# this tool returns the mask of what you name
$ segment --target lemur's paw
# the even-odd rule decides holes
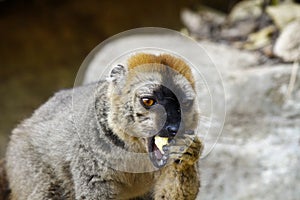
[[[179,166],[193,165],[199,158],[201,154],[203,147],[203,146],[199,138],[195,135],[193,131],[188,131],[183,135],[177,136],[173,139],[170,142],[169,146],[164,147],[164,149],[169,156],[169,161],[174,162]]]

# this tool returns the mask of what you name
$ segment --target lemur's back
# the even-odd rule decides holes
[[[75,154],[76,146],[79,146],[81,142],[77,132],[77,127],[80,126],[81,119],[89,119],[88,112],[74,114],[74,112],[83,111],[88,108],[92,98],[93,88],[100,85],[95,83],[90,85],[80,87],[68,90],[64,90],[57,93],[38,109],[34,113],[30,118],[25,120],[13,130],[13,132],[6,154],[8,179],[12,190],[12,199],[39,199],[36,197],[45,198],[44,194],[54,194],[46,198],[56,198],[61,199],[62,198],[71,199],[75,198],[73,192],[73,183],[70,166]],[[49,191],[39,191],[39,187],[48,188]],[[36,194],[35,191],[41,193],[41,195]],[[91,118],[95,117],[91,114]]]
[[[65,190],[64,185],[72,184],[67,181],[70,176],[67,168],[70,155],[67,148],[68,137],[72,140],[77,139],[69,137],[72,131],[71,122],[69,118],[72,99],[70,91],[65,90],[58,93],[38,109],[34,113],[30,118],[24,121],[14,129],[6,154],[7,166],[6,166],[10,187],[12,191],[11,199],[55,199],[74,196],[70,190]],[[50,191],[40,191],[39,187],[46,189]],[[56,174],[60,171],[59,176]],[[66,169],[62,169],[64,166]]]

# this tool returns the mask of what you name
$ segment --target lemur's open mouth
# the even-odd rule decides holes
[[[161,137],[157,135],[148,139],[148,147],[150,159],[155,167],[160,168],[164,166],[166,164],[169,157],[168,153],[168,149],[169,143],[171,140],[171,138],[165,137]]]

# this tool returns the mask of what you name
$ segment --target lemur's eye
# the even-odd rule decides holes
[[[141,101],[144,106],[149,107],[153,106],[156,102],[153,98],[145,97],[144,97],[140,99],[142,100]]]

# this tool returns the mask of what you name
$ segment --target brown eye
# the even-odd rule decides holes
[[[145,97],[143,98],[141,98],[142,104],[147,107],[149,107],[153,106],[156,102],[154,99]]]

